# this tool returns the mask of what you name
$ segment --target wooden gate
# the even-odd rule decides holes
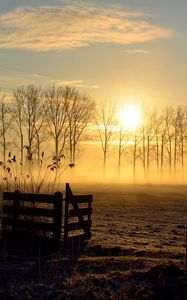
[[[50,239],[59,244],[64,241],[64,245],[67,245],[69,241],[77,239],[86,240],[91,238],[91,219],[92,209],[91,205],[92,201],[92,195],[73,195],[69,184],[67,182],[66,187],[66,197],[64,200],[62,193],[58,192],[53,195],[39,194],[31,194],[21,193],[18,191],[12,192],[5,192],[3,195],[3,223],[2,221],[3,229],[3,235],[7,237],[7,233],[11,236],[15,237],[24,235]]]
[[[92,220],[91,222],[92,208],[91,206],[93,197],[92,195],[73,195],[69,184],[67,182],[66,187],[65,212],[64,233],[64,241],[65,245],[72,239],[79,238],[82,240],[87,240],[91,238],[91,228]]]

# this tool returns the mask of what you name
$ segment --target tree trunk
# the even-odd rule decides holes
[[[75,164],[76,158],[76,145],[74,142],[73,147],[72,159],[72,163]]]
[[[105,181],[106,178],[106,167],[107,155],[107,151],[105,148],[103,155],[104,153],[103,162],[103,177]]]
[[[120,134],[119,141],[118,156],[118,174],[120,180],[121,172],[121,162],[122,148],[122,144],[121,131],[121,127],[120,130]]]
[[[150,138],[148,134],[147,139],[147,180],[149,180],[149,176],[150,174],[149,175],[150,169],[149,171],[150,159]]]
[[[146,153],[145,138],[145,131],[143,128],[143,165],[144,177],[144,181],[146,177]]]
[[[159,162],[159,144],[158,135],[156,138],[156,155],[157,169],[157,179],[159,179],[159,169],[160,165]]]
[[[181,157],[182,171],[182,178],[184,181],[184,139],[182,136],[181,143]]]
[[[174,181],[176,178],[176,169],[177,155],[177,136],[175,131],[174,147]]]
[[[134,146],[133,159],[133,176],[134,184],[136,181],[136,158],[137,144],[137,138],[135,134]]]
[[[40,164],[40,142],[39,135],[37,135],[37,151],[38,163],[38,167]]]
[[[6,163],[6,140],[4,132],[3,134],[3,161],[5,165]]]
[[[24,147],[23,142],[23,134],[21,134],[20,139],[20,158],[21,162],[20,160],[21,164],[23,164],[23,145]]]
[[[171,180],[172,174],[172,141],[170,136],[169,139],[169,166],[170,178]]]
[[[55,154],[56,158],[58,158],[59,152],[59,142],[57,137],[56,136],[55,143]]]
[[[163,175],[163,171],[164,157],[164,138],[162,135],[161,146],[161,179]]]

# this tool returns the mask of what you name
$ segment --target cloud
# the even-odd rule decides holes
[[[99,87],[99,85],[91,85],[86,82],[82,80],[50,80],[50,84],[51,83],[58,86],[73,86],[79,88],[89,88],[98,89]]]
[[[84,80],[50,80],[50,83],[60,86],[68,85],[79,86],[81,85],[82,86],[84,82],[82,81]]]
[[[37,73],[33,73],[30,75],[32,78],[36,78],[37,79],[43,77],[43,75]]]
[[[147,50],[143,49],[132,49],[124,51],[129,54],[140,54],[145,55],[151,53]]]
[[[111,43],[124,45],[128,44],[144,42],[167,37],[171,35],[171,31],[153,24],[147,20],[146,16],[139,12],[136,13],[117,8],[107,7],[102,7],[95,5],[83,3],[77,4],[65,4],[61,6],[42,6],[34,8],[18,8],[12,11],[4,13],[0,15],[0,48],[11,48],[33,50],[37,51],[62,50],[87,46],[96,43]]]

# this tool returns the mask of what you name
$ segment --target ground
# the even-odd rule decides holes
[[[4,247],[0,253],[1,264],[0,269],[1,278],[0,285],[0,299],[76,299],[114,299],[187,299],[187,278],[185,266],[187,208],[187,186],[151,186],[139,185],[135,186],[125,185],[90,185],[84,186],[73,184],[72,189],[77,193],[92,193],[94,197],[93,206],[93,215],[92,238],[82,250],[78,247],[75,252],[75,247],[71,246],[69,250],[69,257],[64,253],[63,249],[54,250],[42,257],[40,247],[35,250],[31,248],[28,253],[20,249],[14,250]],[[77,257],[77,251],[81,255]]]

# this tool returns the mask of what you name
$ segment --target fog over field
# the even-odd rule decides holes
[[[122,185],[106,184],[82,186],[79,184],[77,185],[72,185],[73,189],[78,193],[85,193],[92,189],[94,197],[93,209],[94,207],[93,224],[93,241],[106,246],[115,247],[119,246],[125,249],[132,249],[135,251],[144,251],[148,255],[158,255],[159,252],[168,253],[169,256],[185,255],[186,242],[187,202],[186,196],[187,192],[186,186],[150,185]]]

